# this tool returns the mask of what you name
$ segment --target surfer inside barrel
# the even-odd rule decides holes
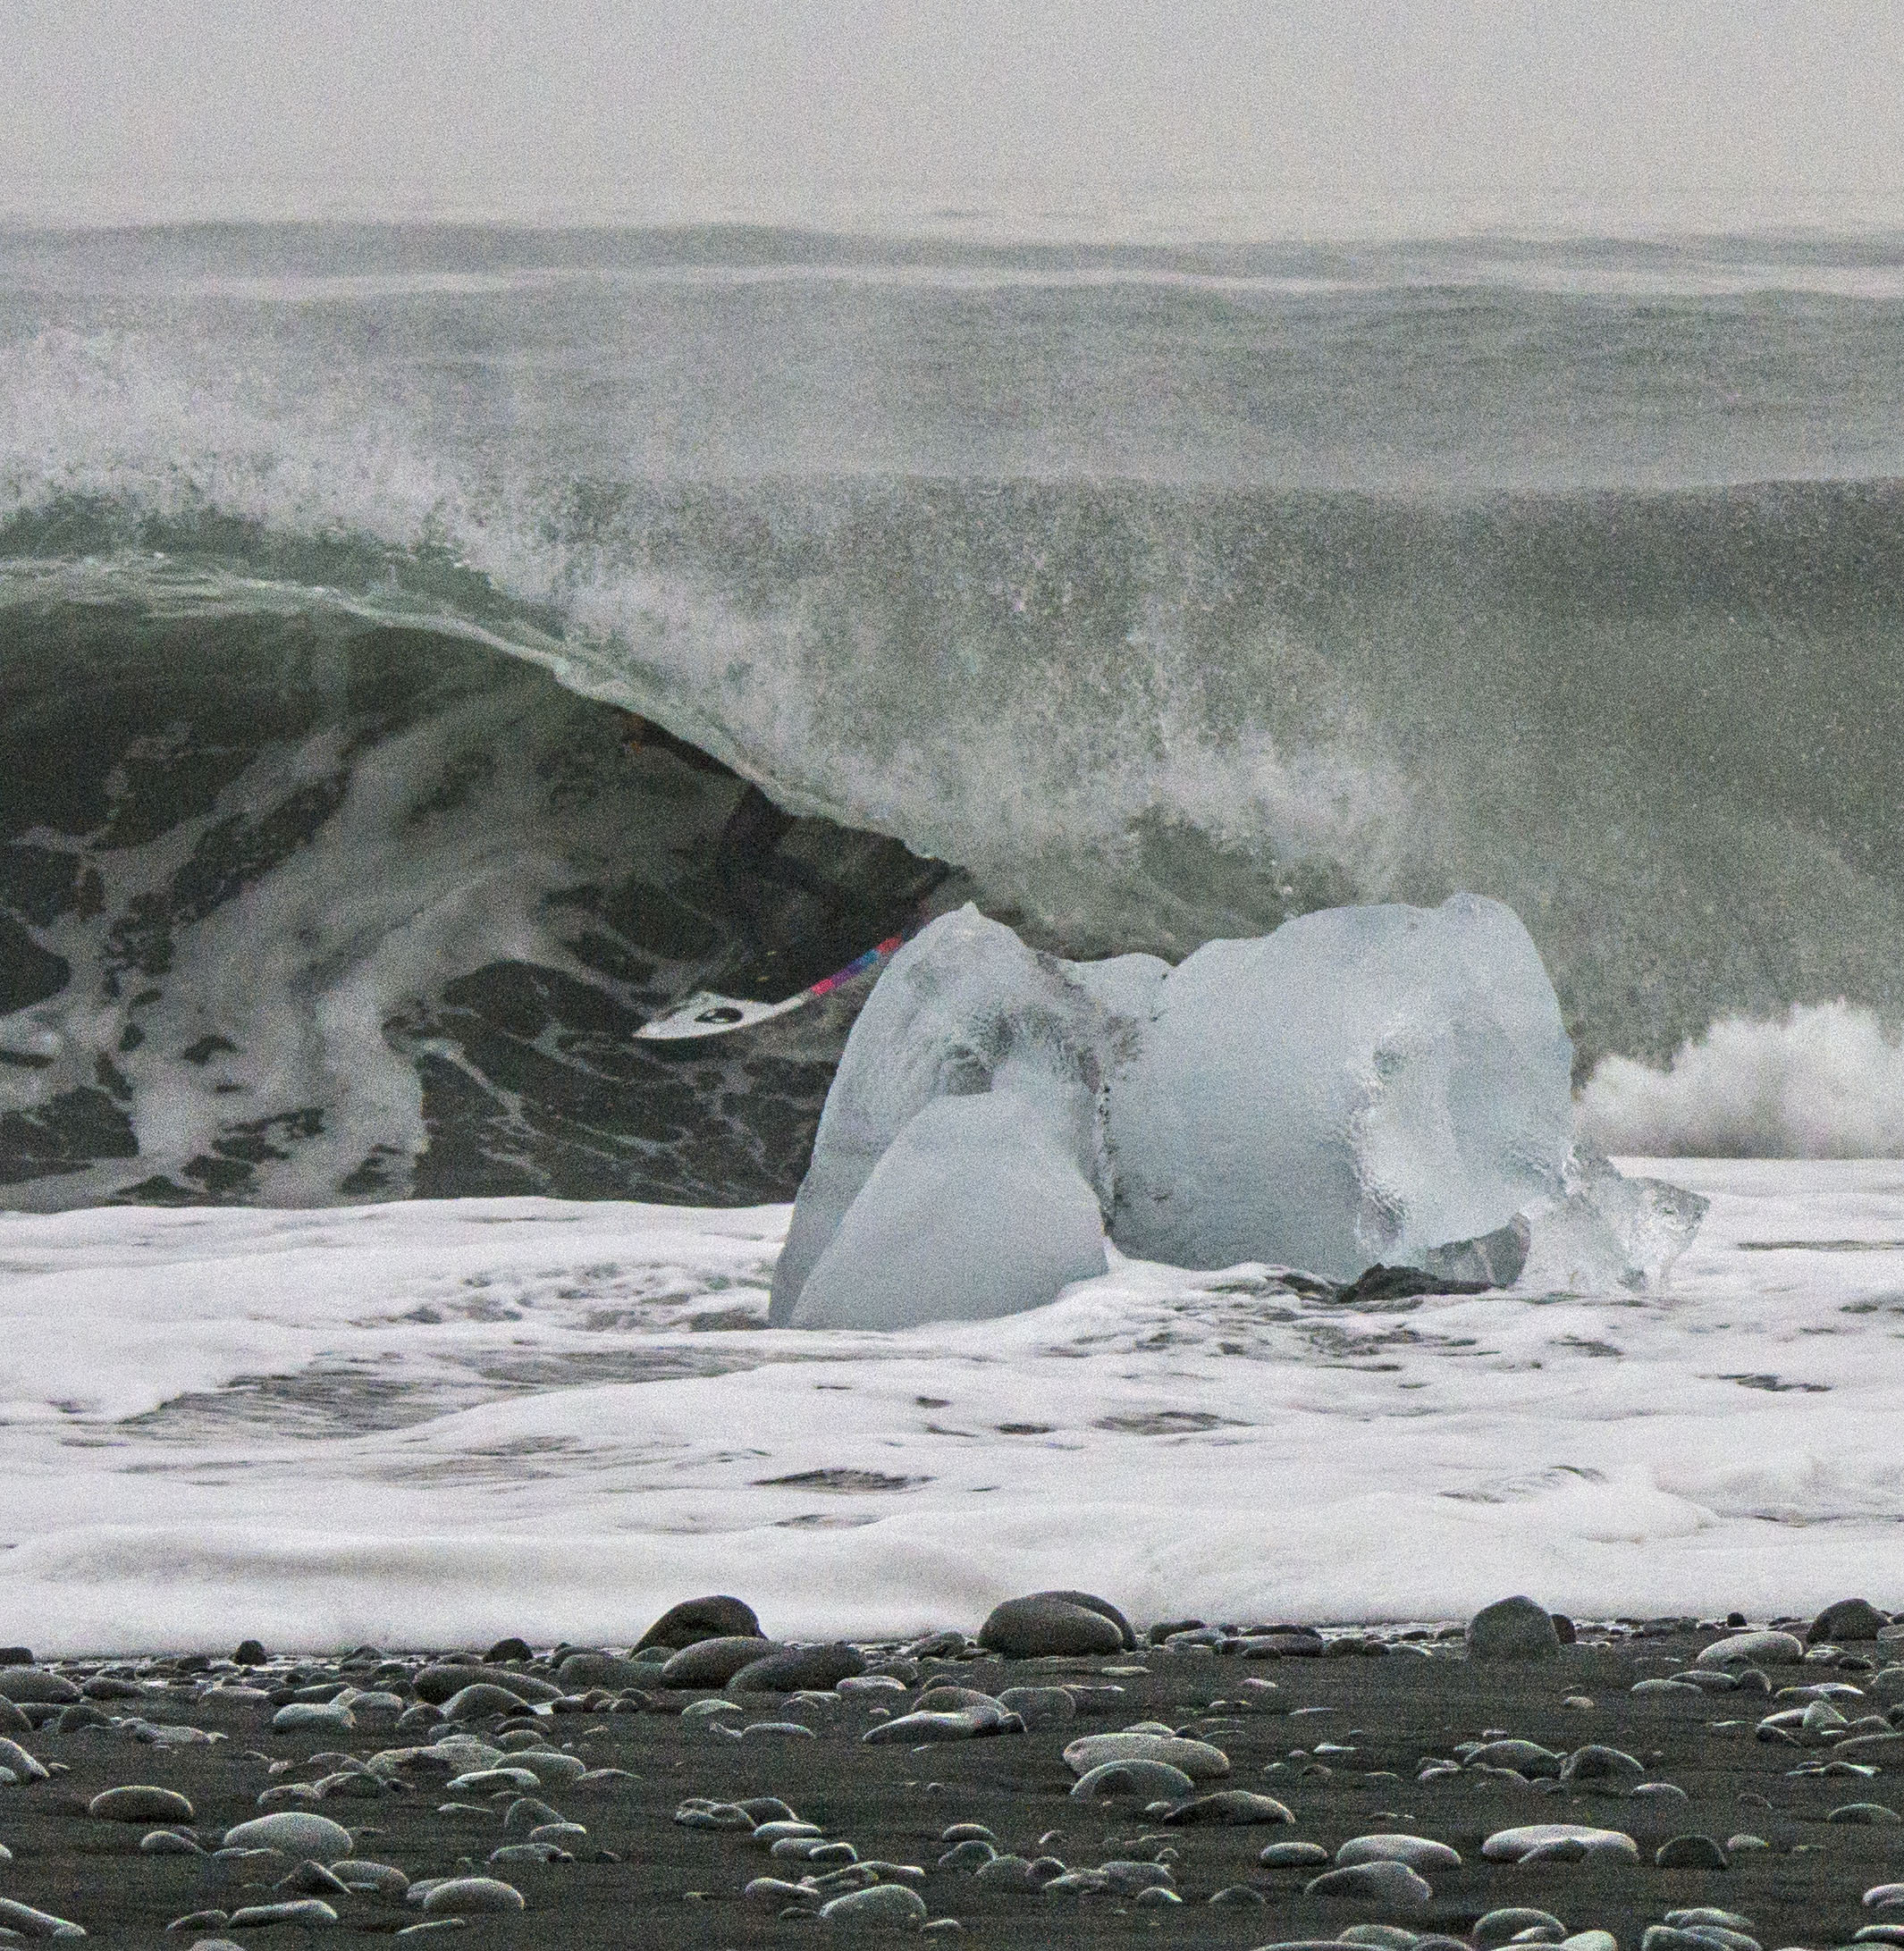
[[[761,788],[714,758],[638,714],[625,711],[624,748],[632,753],[657,748],[698,770],[735,779],[740,793],[710,852],[693,878],[694,888],[722,911],[745,933],[752,958],[777,963],[788,946],[780,940],[789,920],[781,911],[788,896],[805,896],[819,903],[828,934],[851,904],[841,888],[797,856],[782,850],[782,843],[799,823],[796,817],[776,805]]]

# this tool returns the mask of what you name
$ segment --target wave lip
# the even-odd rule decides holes
[[[1603,1058],[1580,1095],[1579,1119],[1582,1138],[1605,1153],[1650,1156],[1842,1158],[1904,1156],[1904,1041],[1887,1032],[1875,1013],[1842,1000],[1793,1007],[1780,1020],[1724,1017],[1681,1046],[1664,1069],[1620,1055]]]

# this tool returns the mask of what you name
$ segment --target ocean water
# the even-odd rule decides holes
[[[1884,1256],[1749,1243],[1904,1234],[1893,1167],[1788,1164],[1903,1155],[1904,233],[1150,248],[862,240],[775,231],[571,231],[215,226],[80,233],[0,230],[0,1158],[8,1481],[0,1586],[68,1644],[212,1630],[223,1579],[284,1633],[634,1632],[640,1605],[753,1567],[796,1627],[973,1608],[1009,1583],[1101,1581],[1134,1606],[1445,1612],[1519,1585],[1586,1610],[1831,1598],[1904,1506],[1875,1438],[1893,1331]],[[1252,1272],[1223,1283],[1135,1266],[1007,1330],[862,1343],[768,1333],[751,1320],[863,983],[744,1037],[670,1049],[632,1032],[698,988],[783,996],[965,898],[1068,955],[1189,948],[1344,900],[1436,900],[1462,887],[1510,902],[1542,950],[1572,1034],[1583,1134],[1722,1198],[1672,1295],[1435,1302],[1395,1323],[1320,1316]],[[1449,1541],[1388,1577],[1375,1543],[1402,1524]],[[813,1424],[786,1392],[839,1364],[838,1401]],[[335,1488],[333,1535],[307,1529],[312,1472]],[[1192,1546],[1168,1516],[1189,1491],[1213,1514]],[[1245,1540],[1273,1507],[1281,1541],[1271,1566]],[[1158,1519],[1082,1524],[1107,1498]]]
[[[703,1590],[746,1595],[771,1634],[875,1636],[979,1620],[1000,1596],[1066,1580],[1104,1592],[1141,1619],[1443,1620],[1517,1590],[1581,1617],[1804,1610],[1856,1592],[1895,1599],[1904,1406],[1904,1169],[1892,1163],[1672,1160],[1672,1170],[1714,1205],[1668,1295],[1499,1293],[1344,1308],[1288,1288],[1263,1266],[1200,1274],[1125,1259],[1049,1307],[1004,1320],[881,1333],[768,1329],[768,1282],[788,1211],[468,1199],[299,1211],[112,1209],[0,1219],[0,1619],[37,1651],[226,1647],[245,1632],[280,1646],[484,1644],[502,1634],[628,1644],[668,1602]]]

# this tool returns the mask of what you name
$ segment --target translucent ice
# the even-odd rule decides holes
[[[1028,949],[1011,930],[968,907],[938,920],[896,955],[856,1022],[827,1101],[772,1291],[774,1324],[891,1326],[1011,1312],[1049,1300],[1068,1280],[1104,1271],[1101,1210],[1112,1202],[1101,1132],[1103,1067],[1135,1037],[1132,1011],[1146,1003],[1167,965],[1150,957],[1126,957],[1084,971]]]
[[[1116,1183],[1113,1238],[1131,1254],[1207,1269],[1253,1259],[1301,1267],[1330,1279],[1351,1279],[1373,1262],[1415,1264],[1431,1249],[1491,1232],[1556,1192],[1572,1144],[1571,1050],[1548,975],[1518,917],[1495,901],[1459,894],[1434,911],[1394,905],[1337,908],[1304,915],[1260,939],[1209,942],[1164,979],[1139,1052],[1109,1096],[1108,1132]]]
[[[829,1097],[772,1293],[775,1325],[886,1328],[1003,1315],[1043,1304],[1106,1266],[1105,1233],[1125,1254],[1196,1269],[1267,1262],[1347,1282],[1377,1261],[1502,1285],[1521,1272],[1563,1286],[1655,1285],[1697,1223],[1696,1201],[1574,1158],[1570,1041],[1540,956],[1515,915],[1499,903],[1462,894],[1433,910],[1385,904],[1315,912],[1258,939],[1208,943],[1174,970],[1149,956],[1078,965],[1038,954],[971,907],[936,921],[897,956],[858,1020]]]
[[[1048,1301],[1071,1282],[1108,1272],[1099,1201],[1036,1095],[1005,1087],[979,1094],[937,1098],[914,1115],[879,1161],[805,1282],[792,1318],[798,1326],[884,1329],[1014,1313]]]

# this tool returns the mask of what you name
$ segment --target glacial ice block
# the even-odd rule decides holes
[[[1388,904],[1318,911],[1259,939],[1208,943],[1175,969],[1148,955],[1077,964],[1039,954],[970,907],[936,921],[897,955],[856,1022],[828,1099],[773,1286],[773,1324],[884,1328],[1019,1312],[1106,1268],[1105,1235],[1129,1255],[1202,1270],[1258,1261],[1349,1282],[1377,1261],[1473,1280],[1563,1285],[1656,1287],[1697,1225],[1703,1202],[1574,1155],[1570,1041],[1540,956],[1513,912],[1495,901],[1460,894],[1434,910]]]
[[[1458,894],[1434,911],[1392,904],[1323,910],[1289,921],[1265,938],[1207,943],[1163,980],[1136,1055],[1109,1092],[1108,1132],[1116,1196],[1111,1236],[1131,1254],[1202,1269],[1259,1259],[1349,1280],[1376,1261],[1411,1265],[1434,1248],[1487,1233],[1556,1196],[1573,1139],[1570,1044],[1548,975],[1518,917],[1494,900]]]
[[[981,1093],[934,1099],[910,1121],[879,1161],[805,1282],[791,1317],[794,1325],[816,1327],[894,1329],[950,1319],[983,1319],[1043,1305],[1071,1282],[1108,1272],[1103,1222],[1097,1195],[1036,1100],[1007,1087]]]
[[[1112,1200],[1101,1133],[1103,1072],[1136,1038],[1135,1011],[1147,1006],[1167,966],[1154,957],[1129,956],[1082,970],[1028,948],[1011,929],[967,907],[938,919],[895,955],[856,1021],[828,1097],[773,1285],[770,1317],[774,1325],[813,1324],[800,1299],[848,1215],[864,1196],[852,1236],[889,1258],[853,1260],[844,1241],[822,1284],[829,1321],[897,1326],[899,1318],[874,1320],[880,1294],[908,1321],[941,1316],[916,1312],[928,1288],[951,1304],[956,1280],[926,1276],[913,1299],[899,1299],[900,1210],[946,1220],[937,1232],[955,1257],[970,1260],[1027,1247],[1038,1224],[1057,1226],[1049,1259],[998,1274],[985,1293],[964,1289],[965,1299],[981,1315],[1005,1311],[1007,1293],[1023,1308],[1047,1302],[1074,1274],[1043,1286],[1058,1271],[1091,1261],[1081,1242],[1075,1187],[1083,1185],[1101,1212]],[[937,1110],[875,1184],[876,1168],[929,1106],[990,1096],[1001,1101],[986,1112],[958,1118]],[[976,1149],[990,1140],[1008,1146],[998,1161],[985,1162]],[[1103,1267],[1101,1216],[1092,1271]],[[1002,1169],[1006,1156],[1015,1161],[1019,1179]]]

